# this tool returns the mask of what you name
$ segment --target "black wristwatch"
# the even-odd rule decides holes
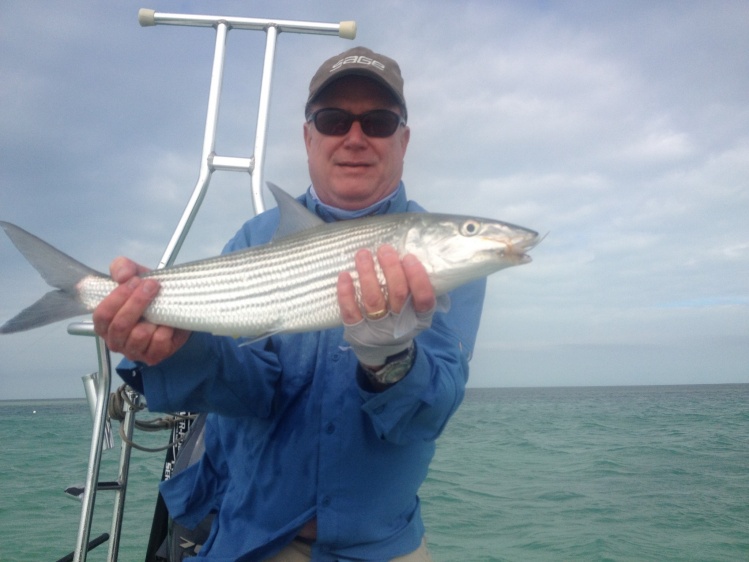
[[[386,363],[381,367],[375,370],[362,365],[362,368],[370,382],[379,387],[392,385],[400,380],[409,372],[413,365],[415,357],[414,345],[411,343],[408,348],[386,359]]]

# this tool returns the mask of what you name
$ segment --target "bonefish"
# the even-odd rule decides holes
[[[314,331],[341,325],[335,282],[340,272],[349,270],[356,279],[354,256],[359,249],[366,248],[374,252],[383,244],[391,244],[401,256],[411,253],[423,263],[437,295],[442,295],[460,285],[502,269],[531,261],[526,252],[540,241],[538,232],[499,221],[463,216],[426,213],[402,213],[363,218],[327,224],[275,185],[268,184],[279,206],[280,220],[276,235],[270,243],[211,258],[154,270],[142,276],[159,280],[160,291],[143,316],[156,324],[222,335],[257,338],[276,333]],[[54,289],[0,327],[0,333],[6,334],[30,329],[91,312],[117,285],[111,278],[82,264],[17,226],[0,220],[0,224],[20,251]]]

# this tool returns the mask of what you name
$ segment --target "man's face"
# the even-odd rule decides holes
[[[368,137],[362,131],[359,121],[353,123],[350,130],[344,136],[327,136],[317,131],[313,123],[304,123],[304,133],[310,176],[316,192],[323,203],[346,210],[355,210],[364,208],[375,203],[391,193],[398,187],[403,171],[403,162],[410,134],[408,126],[400,126],[392,136],[385,138]],[[357,114],[376,109],[388,109],[400,114],[400,110],[388,92],[371,79],[356,76],[342,77],[327,87],[311,107],[312,111],[323,108],[338,108]]]

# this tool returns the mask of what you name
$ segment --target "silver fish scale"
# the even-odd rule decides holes
[[[354,254],[363,247],[373,250],[386,242],[404,253],[404,239],[419,216],[405,215],[389,215],[375,220],[366,219],[316,228],[269,244],[210,259],[153,271],[145,276],[157,279],[161,285],[160,293],[144,315],[149,321],[181,328],[235,336],[259,336],[280,331],[289,332],[324,329],[341,324],[336,292],[337,276],[342,271],[350,271],[355,277]],[[81,298],[92,309],[113,289],[113,281],[88,277],[80,288]]]

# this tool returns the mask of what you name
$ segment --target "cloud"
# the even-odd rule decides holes
[[[301,136],[302,111],[309,75],[325,57],[354,44],[367,44],[398,59],[405,75],[411,137],[404,176],[411,196],[432,210],[493,217],[549,233],[529,264],[491,277],[471,384],[605,384],[675,382],[749,382],[745,365],[749,326],[746,321],[749,271],[749,69],[749,10],[744,2],[619,3],[437,2],[405,4],[393,0],[359,5],[337,0],[325,4],[217,1],[210,6],[217,13],[318,21],[358,20],[360,34],[354,43],[330,37],[283,34],[278,41],[264,177],[298,194],[309,182]],[[0,218],[21,224],[92,267],[105,270],[113,257],[125,253],[150,266],[159,261],[197,179],[214,39],[213,30],[162,26],[141,29],[136,22],[137,9],[126,3],[79,6],[51,5],[40,20],[32,4],[12,3],[0,7],[2,21],[13,21],[0,38]],[[92,341],[67,336],[64,322],[29,334],[0,337],[0,397],[80,396],[77,375],[92,369]],[[221,155],[252,155],[263,34],[231,31],[216,149]],[[179,260],[215,255],[251,212],[248,176],[216,175]],[[0,240],[0,318],[7,319],[47,289],[9,243]],[[190,3],[175,3],[169,10],[194,10]]]

